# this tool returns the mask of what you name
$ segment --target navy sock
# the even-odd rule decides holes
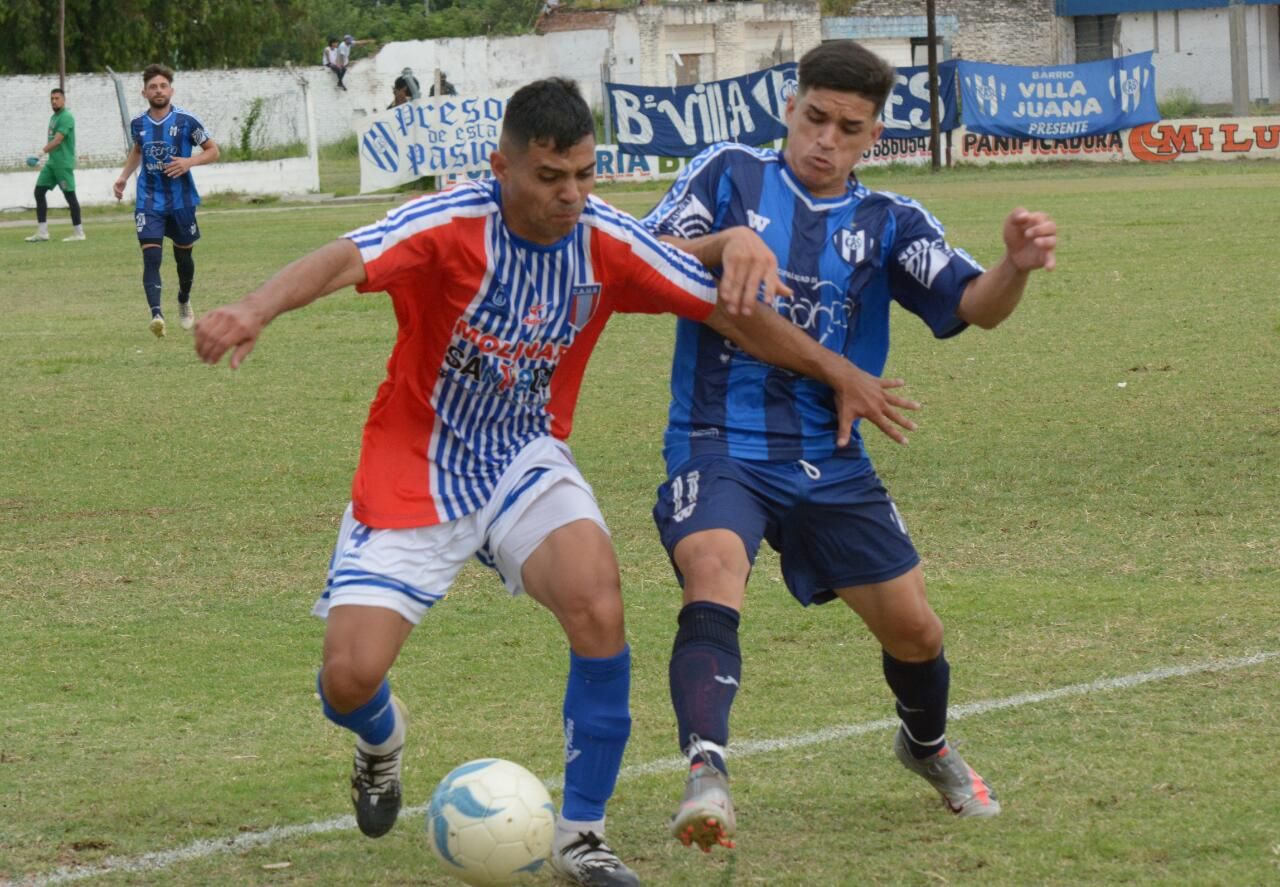
[[[173,249],[173,254],[177,270],[179,284],[178,303],[185,303],[189,301],[191,289],[194,277],[195,267],[191,248],[181,249],[175,245]]]
[[[350,713],[342,714],[333,709],[325,697],[322,682],[318,673],[317,678],[317,687],[322,703],[324,715],[332,722],[354,732],[368,745],[378,745],[386,741],[391,735],[395,726],[395,712],[392,704],[389,684],[385,679],[370,700]]]
[[[729,736],[729,714],[741,679],[741,656],[737,633],[741,615],[732,608],[709,602],[694,602],[683,607],[678,618],[679,625],[669,664],[669,687],[678,727],[678,740],[683,751],[688,745],[692,735],[723,748],[727,745]],[[727,774],[723,756],[709,750],[710,763]],[[702,755],[695,755],[691,763],[700,763]]]
[[[882,651],[884,676],[896,698],[896,709],[905,728],[908,747],[916,758],[924,758],[939,751],[945,742],[945,738],[950,668],[943,651],[934,659],[925,662],[911,663],[896,660],[886,651]]]
[[[561,814],[564,819],[589,822],[604,819],[606,802],[613,792],[631,727],[629,700],[631,664],[630,651],[629,646],[616,656],[603,658],[582,657],[570,651],[570,665],[563,708],[565,740],[565,786]]]
[[[162,260],[162,249],[157,246],[142,248],[144,266],[143,283],[145,295],[153,316],[161,315],[161,298],[162,288],[160,271]]]

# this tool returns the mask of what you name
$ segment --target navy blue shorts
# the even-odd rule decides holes
[[[726,528],[739,535],[753,564],[762,538],[780,553],[783,577],[792,595],[805,606],[834,600],[836,589],[887,581],[910,571],[920,560],[897,509],[877,475],[860,460],[831,458],[810,463],[751,461],[710,454],[691,458],[660,488],[653,514],[663,544],[670,557],[683,537],[705,530]]]
[[[175,244],[185,246],[194,244],[200,237],[195,208],[184,208],[165,213],[151,213],[139,211],[134,214],[138,241],[156,241],[168,236]]]

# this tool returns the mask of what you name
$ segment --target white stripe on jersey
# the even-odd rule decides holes
[[[767,163],[778,161],[778,154],[774,150],[753,147],[734,142],[721,142],[706,149],[694,158],[655,208],[644,219],[647,226],[658,227],[675,211],[688,193],[692,183],[702,168],[715,158],[727,152],[743,152]]]
[[[393,211],[379,221],[347,233],[343,236],[353,241],[360,250],[363,261],[368,264],[399,243],[423,231],[450,223],[454,217],[481,217],[495,211],[497,207],[491,196],[479,195],[472,189],[457,188],[442,194],[425,196],[412,201]]]
[[[689,254],[658,240],[653,233],[632,217],[621,213],[603,201],[593,197],[582,217],[586,223],[599,228],[608,235],[631,244],[634,254],[673,284],[701,300],[714,304],[716,299],[715,282],[702,264]]]

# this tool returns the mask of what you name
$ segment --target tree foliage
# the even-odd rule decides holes
[[[348,34],[382,43],[394,41],[524,33],[530,30],[542,0],[328,0],[66,0],[65,49],[67,73],[98,72],[109,66],[119,71],[138,70],[157,60],[178,69],[275,66],[285,63],[318,64],[327,37]],[[58,71],[58,3],[47,0],[5,0],[0,5],[0,74],[41,74]]]

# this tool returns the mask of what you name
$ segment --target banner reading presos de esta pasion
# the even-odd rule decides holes
[[[497,148],[506,99],[487,97],[441,96],[410,102],[374,115],[359,133],[361,193],[397,186],[422,177],[464,173],[487,169],[489,154]]]

